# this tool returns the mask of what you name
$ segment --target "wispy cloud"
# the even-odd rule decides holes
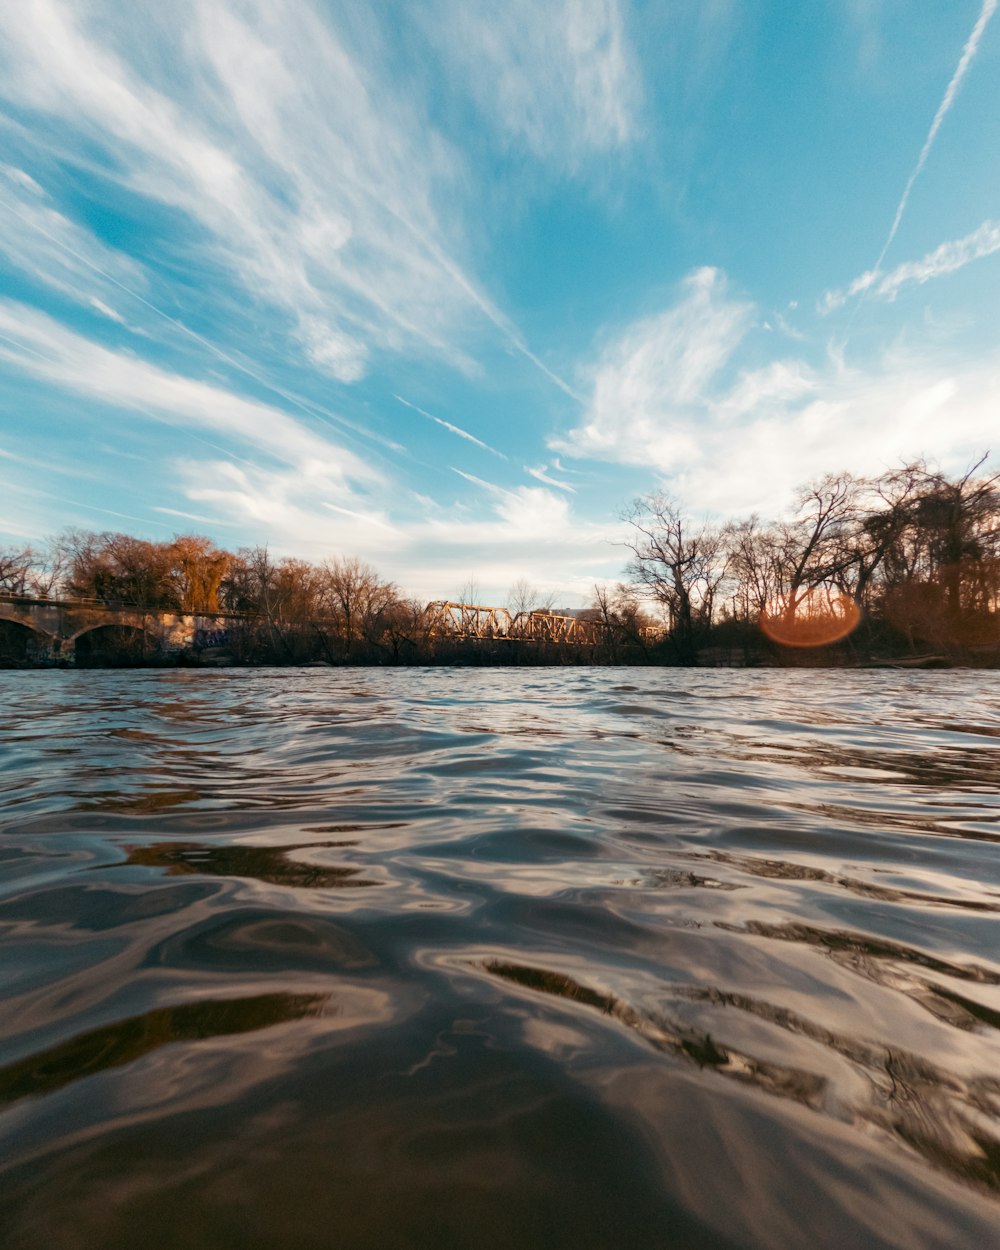
[[[171,528],[164,523],[149,517],[110,509],[71,498],[18,482],[4,484],[8,489],[30,497],[42,498],[63,504],[87,513],[96,513],[102,516],[108,516],[145,525],[152,525],[165,529]]]
[[[201,265],[209,275],[230,274],[256,303],[277,313],[309,364],[343,382],[356,382],[370,370],[374,353],[432,353],[465,370],[472,368],[469,350],[490,326],[557,385],[568,385],[532,351],[513,321],[496,306],[459,259],[467,248],[460,209],[463,160],[431,126],[418,100],[404,96],[392,73],[378,58],[378,38],[363,27],[376,19],[359,13],[335,29],[331,16],[304,0],[251,0],[240,6],[214,0],[190,7],[184,21],[128,23],[104,20],[115,5],[74,6],[62,0],[37,0],[32,4],[0,6],[2,92],[20,109],[33,113],[33,140],[65,158],[75,143],[102,156],[102,174],[141,196],[172,209],[174,222],[186,222]]]
[[[399,491],[390,512],[381,508],[386,488],[371,468],[290,413],[94,343],[40,313],[13,302],[0,300],[0,362],[96,406],[81,404],[80,422],[92,421],[106,438],[116,429],[108,414],[116,408],[122,415],[121,431],[144,427],[151,436],[164,425],[176,427],[184,435],[173,443],[182,452],[166,462],[167,477],[154,491],[148,516],[126,508],[106,512],[124,522],[153,525],[152,516],[239,531],[253,541],[268,542],[274,551],[320,558],[341,551],[372,560],[406,589],[429,598],[448,593],[450,571],[461,570],[454,580],[457,587],[473,559],[484,591],[502,601],[504,590],[520,576],[561,589],[572,601],[586,596],[592,577],[614,574],[621,554],[607,543],[606,526],[573,515],[560,492],[523,486],[510,490],[457,469],[457,474],[487,496],[487,508],[450,505],[431,510]],[[41,491],[40,497],[65,504],[83,525],[96,504]],[[229,451],[230,446],[246,452],[252,460]],[[214,454],[198,457],[204,446]]]
[[[900,288],[910,282],[922,284],[934,278],[955,272],[971,262],[994,254],[1000,250],[1000,222],[988,221],[963,239],[944,243],[919,260],[901,264],[884,277],[873,290],[876,295],[893,299]]]
[[[325,513],[331,493],[348,500],[352,493],[333,488],[318,466],[311,476],[304,475],[299,468],[265,463],[248,465],[228,459],[199,460],[187,455],[172,462],[179,493],[209,515],[235,522],[277,550],[306,556],[349,546],[353,553],[366,558],[373,548],[381,549],[382,541],[372,542],[372,526],[360,526],[353,515],[342,521]]]
[[[525,471],[531,476],[537,480],[561,490],[571,493],[575,493],[575,487],[569,483],[549,476],[546,471],[548,466],[545,464],[533,467],[525,465]]]
[[[78,462],[68,461],[49,452],[44,458],[28,456],[0,447],[0,460],[9,461],[27,468],[40,470],[47,475],[57,475],[71,478],[78,482],[95,480],[97,475],[92,471],[81,467]]]
[[[163,515],[170,516],[204,525],[215,526],[219,525],[237,527],[241,522],[227,521],[216,516],[194,513],[184,510],[160,506],[153,506],[152,511]]]
[[[339,551],[373,561],[384,574],[398,583],[404,591],[427,600],[457,593],[473,568],[485,602],[502,603],[508,588],[520,577],[556,590],[571,604],[586,600],[595,577],[616,575],[622,561],[620,549],[612,544],[618,529],[576,515],[556,492],[523,486],[510,491],[469,473],[454,471],[486,498],[443,505],[401,495],[391,513],[361,503],[332,502],[319,494],[292,469],[239,466],[226,459],[203,461],[186,459],[175,466],[185,498],[191,501],[190,515],[206,523],[234,523],[267,541],[274,551],[319,559]],[[189,511],[180,507],[160,510],[168,517]],[[420,511],[406,516],[414,502]]]
[[[119,324],[125,325],[124,318],[114,309],[96,297],[92,297],[89,301],[90,305],[104,316]]]
[[[483,602],[503,603],[509,588],[520,578],[549,589],[567,606],[589,601],[595,578],[618,577],[623,560],[620,544],[624,527],[617,523],[596,522],[574,512],[567,496],[539,487],[520,486],[511,490],[455,469],[459,476],[484,493],[490,510],[486,515],[457,505],[430,518],[409,531],[415,546],[408,558],[406,584],[425,593],[427,598],[458,593],[473,566]],[[430,561],[421,552],[434,552]]]
[[[861,291],[867,291],[871,297],[893,300],[902,287],[912,282],[919,284],[956,272],[971,263],[1000,251],[1000,222],[988,220],[976,230],[961,239],[944,242],[920,259],[902,263],[886,274],[873,269],[857,278],[846,291],[827,291],[818,306],[818,311],[822,314],[843,306],[851,296]]]
[[[587,473],[582,470],[563,465],[559,457],[555,457],[552,462],[553,466],[558,472],[578,477],[586,477]]]
[[[565,537],[571,522],[570,502],[548,490],[524,485],[509,489],[452,467],[452,472],[484,491],[493,499],[496,512],[502,521],[506,538],[538,544],[541,536],[545,535],[546,545],[555,536]],[[472,545],[484,541],[497,541],[493,522],[470,522],[464,519],[460,527],[454,528],[452,522],[444,519],[436,519],[428,522],[431,532],[442,533],[446,528],[452,530],[451,541],[461,545]],[[593,542],[595,527],[584,525],[588,542]]]
[[[357,456],[308,429],[289,414],[273,406],[239,396],[220,387],[164,370],[131,354],[113,351],[69,330],[43,314],[12,301],[0,300],[0,359],[70,393],[198,431],[222,433],[310,476],[320,475],[330,488],[349,493],[349,481],[379,481],[379,474]]]
[[[393,533],[394,535],[398,533],[397,528],[388,521],[383,513],[361,512],[356,509],[351,509],[325,501],[323,505],[328,510],[350,518],[367,526],[376,526]]]
[[[572,516],[568,499],[542,488],[523,486],[507,489],[457,469],[452,470],[462,478],[485,492],[492,499],[496,519],[463,517],[459,522],[454,516],[433,518],[425,526],[427,534],[439,541],[446,539],[449,544],[465,548],[481,546],[489,548],[500,542],[513,543],[521,547],[550,548],[553,543],[563,544],[569,540],[592,548],[596,542],[605,542],[606,529]]]
[[[449,466],[450,470],[458,476],[498,497],[507,496],[511,494],[507,489],[474,475],[453,466]]]
[[[0,172],[8,181],[38,197],[45,198],[45,192],[41,185],[25,171],[14,166],[0,163]]]
[[[104,244],[85,226],[71,220],[52,205],[44,189],[24,171],[8,166],[0,170],[4,176],[0,180],[0,254],[10,266],[81,304],[94,307],[103,312],[107,305],[99,296],[111,297],[111,293],[119,283],[126,283],[138,292],[146,289],[147,279],[142,266],[133,259]]]
[[[43,220],[37,213],[32,217],[6,202],[2,202],[16,217],[53,245],[45,266],[23,265],[37,278],[81,298],[83,291],[76,292],[53,273],[52,260],[81,275],[94,275],[90,285],[105,285],[128,297],[169,327],[206,350],[212,355],[311,417],[340,426],[395,451],[405,451],[402,446],[346,419],[323,405],[295,394],[249,363],[245,357],[225,350],[172,315],[141,293],[125,279],[135,276],[127,271],[120,277],[113,271],[131,263],[129,259],[112,252],[115,263],[106,268],[102,266],[102,249],[99,244],[82,249],[69,241],[74,230],[53,230],[51,216],[60,223],[66,220],[56,213]],[[149,332],[136,325],[128,325],[120,315],[101,300],[91,297],[85,301],[104,315],[125,325],[132,333],[145,337],[152,337]],[[30,245],[22,254],[22,261],[32,254]],[[84,232],[82,236],[90,246],[94,241]]]
[[[501,143],[528,149],[533,155],[559,170],[575,174],[589,158],[624,148],[637,136],[642,99],[641,74],[626,32],[621,5],[615,0],[552,0],[542,6],[529,0],[511,0],[499,6],[486,0],[465,0],[444,14],[439,10],[428,10],[425,20],[429,36],[447,56]]]
[[[550,443],[555,450],[577,456],[665,466],[675,459],[681,463],[695,454],[698,440],[697,427],[678,419],[699,409],[717,377],[752,323],[753,307],[749,303],[729,298],[725,276],[716,269],[704,268],[695,271],[682,283],[679,301],[667,311],[631,324],[606,346],[593,370],[593,392],[581,424]]]
[[[309,360],[312,364],[343,382],[355,382],[363,378],[367,370],[367,350],[359,338],[334,327],[321,317],[311,316],[301,316],[298,325],[298,333]]]
[[[371,346],[415,339],[445,350],[444,322],[455,314],[456,288],[420,243],[420,234],[437,233],[426,169],[405,148],[410,127],[376,83],[369,83],[334,32],[306,4],[251,6],[246,19],[225,4],[207,3],[192,10],[193,22],[143,30],[178,67],[174,81],[155,86],[132,67],[135,47],[118,48],[85,29],[83,11],[52,1],[4,9],[9,54],[9,89],[16,100],[101,143],[114,142],[113,172],[135,191],[185,212],[212,241],[211,261],[235,274],[253,296],[286,309],[305,344],[315,363],[348,380],[357,376],[360,356]],[[354,352],[324,351],[323,334],[340,342],[359,340]],[[128,36],[119,22],[112,33],[121,42]]]
[[[393,396],[400,403],[454,434],[470,442],[493,455],[503,460],[509,459],[506,455],[465,430],[447,421],[432,414],[398,395]]]
[[[923,343],[899,344],[859,366],[832,352],[816,362],[790,356],[738,370],[735,356],[753,315],[752,307],[728,295],[723,278],[701,276],[691,284],[673,309],[628,328],[607,347],[595,370],[591,403],[580,424],[552,444],[566,454],[640,467],[665,479],[690,507],[727,514],[758,509],[774,514],[802,481],[837,467],[864,473],[898,462],[898,457],[925,454],[959,462],[995,441],[996,413],[1000,408],[1000,370],[993,361],[980,362],[946,354]]]

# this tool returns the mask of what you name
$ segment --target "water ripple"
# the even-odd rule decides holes
[[[341,1245],[800,1247],[1000,1246],[1000,858],[1000,679],[991,674],[562,670],[290,670],[6,673],[0,683],[10,714],[0,733],[0,940],[0,1212],[13,1246],[225,1246],[248,1241],[311,1248],[337,1226]]]

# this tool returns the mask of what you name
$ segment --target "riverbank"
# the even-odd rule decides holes
[[[489,668],[507,669],[528,668],[615,668],[680,669],[741,671],[803,669],[859,671],[871,670],[924,671],[951,670],[1000,670],[1000,650],[979,656],[950,656],[941,654],[871,657],[811,655],[794,652],[750,662],[711,658],[688,667],[656,659],[599,659],[585,653],[513,654],[509,648],[500,653],[470,649],[463,654],[429,655],[403,660],[379,658],[346,658],[336,661],[320,659],[304,660],[273,658],[245,659],[223,654],[198,655],[178,654],[137,658],[127,655],[80,663],[65,659],[37,661],[0,661],[0,671],[149,670],[194,670],[294,668],[328,670],[354,669]]]

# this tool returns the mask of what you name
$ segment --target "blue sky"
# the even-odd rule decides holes
[[[206,533],[227,547],[268,543],[277,554],[361,556],[417,597],[454,597],[474,577],[482,600],[498,602],[520,577],[574,606],[624,565],[619,512],[632,496],[663,487],[698,517],[780,513],[801,483],[829,469],[873,473],[921,453],[957,470],[1000,441],[1000,34],[995,0],[913,5],[909,0],[593,0],[410,2],[19,0],[0,8],[0,542],[36,542],[66,526],[141,534]]]

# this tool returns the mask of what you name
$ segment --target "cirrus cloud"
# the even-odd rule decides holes
[[[834,469],[873,473],[904,458],[926,454],[956,467],[992,444],[1000,403],[1000,356],[966,358],[929,343],[898,341],[869,360],[855,363],[829,345],[815,360],[792,355],[740,368],[737,353],[755,321],[754,306],[730,294],[723,276],[716,271],[698,270],[685,281],[675,306],[625,328],[604,349],[593,368],[591,399],[579,424],[549,443],[564,454],[650,469],[692,506],[724,515],[753,510],[771,513],[785,505],[801,482]]]

